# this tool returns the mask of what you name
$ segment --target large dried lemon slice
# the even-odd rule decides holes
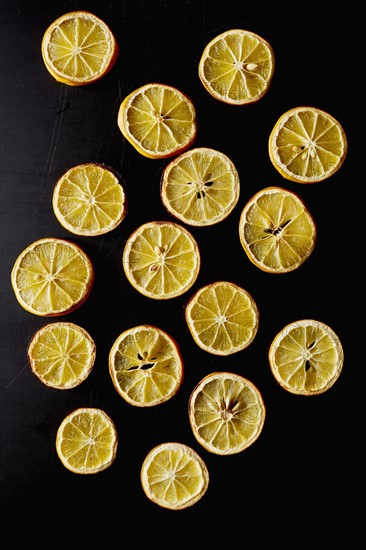
[[[285,390],[298,395],[315,395],[323,393],[334,385],[340,374],[343,366],[344,355],[342,345],[339,338],[329,326],[322,322],[311,319],[303,319],[286,325],[275,337],[270,347],[269,354],[270,367],[276,380]]]

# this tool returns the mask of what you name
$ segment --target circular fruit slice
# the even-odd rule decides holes
[[[190,99],[179,90],[171,86],[157,83],[149,83],[130,93],[122,102],[118,114],[118,125],[123,135],[135,148],[142,155],[153,159],[170,157],[180,153],[192,145],[196,136],[196,114],[194,106]]]
[[[160,300],[174,298],[186,292],[195,282],[200,268],[200,255],[198,245],[190,232],[178,224],[172,222],[154,221],[142,225],[134,231],[127,241],[123,253],[123,265],[126,276],[134,288],[147,297]]]
[[[109,356],[109,370],[114,385],[119,394],[131,405],[146,407],[158,405],[167,401],[177,393],[181,385],[183,377],[183,363],[179,348],[174,339],[162,330],[156,327],[148,325],[142,325],[127,330],[118,336],[111,349]]]
[[[87,163],[75,166],[66,171],[59,179],[56,184],[53,195],[53,209],[56,216],[61,225],[74,234],[86,236],[94,236],[104,234],[116,228],[124,218],[127,212],[127,204],[124,190],[116,174],[110,169],[103,165],[94,163]]]
[[[95,82],[102,77],[113,67],[118,55],[118,45],[113,34],[108,26],[96,16],[86,11],[75,11],[63,15],[55,20],[46,30],[43,37],[41,47],[42,56],[47,69],[56,80],[71,86],[80,86]]]
[[[28,359],[33,373],[47,386],[63,390],[76,387],[87,378],[93,367],[96,354],[96,347],[94,341],[86,330],[72,323],[64,322],[49,323],[37,331],[32,338],[28,347]]]
[[[304,319],[288,324],[278,333],[271,344],[269,352],[269,361],[272,372],[277,382],[287,391],[299,395],[315,395],[323,393],[334,385],[340,374],[343,366],[344,355],[342,346],[338,337],[330,327],[319,321],[311,319]]]
[[[331,115],[317,108],[305,106],[301,106],[287,111],[277,121],[269,137],[269,154],[272,164],[284,178],[299,183],[306,184],[319,182],[329,177],[339,170],[345,159],[348,145],[346,135],[340,123]]]
[[[141,470],[141,483],[146,496],[153,502],[161,507],[176,510],[184,509],[191,506],[201,499],[207,491],[209,483],[209,474],[206,465],[202,459],[193,449],[186,445],[174,442],[160,444],[151,450],[143,462]]]
[[[203,378],[197,385],[190,396],[189,405],[189,419],[193,433],[199,443],[208,451],[218,455],[229,455],[238,453],[246,449],[256,441],[262,430],[265,418],[265,407],[260,392],[254,384],[242,376],[228,372],[214,372]]]
[[[258,192],[247,202],[241,214],[239,224],[239,235],[241,244],[249,259],[258,267],[264,271],[271,273],[285,273],[297,269],[310,255],[315,247],[316,235],[316,226],[313,218],[303,202],[297,194],[279,187],[268,187]]]
[[[56,440],[56,451],[63,465],[69,470],[75,473],[82,474],[92,474],[100,472],[111,466],[115,459],[117,450],[118,440],[118,434],[114,423],[110,417],[102,410],[95,408],[78,408],[63,419],[57,431]]]
[[[258,35],[250,31],[239,29],[231,29],[217,36],[207,44],[200,59],[198,71],[200,80],[207,91],[215,98],[226,103],[236,105],[243,105],[252,103],[262,98],[268,90],[273,76],[275,62],[273,49],[268,42]]]
[[[227,156],[220,152],[209,148],[197,148],[186,152],[170,162],[164,170],[161,183],[161,197],[164,205],[170,213],[184,223],[195,226],[206,226],[215,224],[225,219],[233,210],[239,199],[240,188],[239,175],[233,163]]]
[[[235,353],[244,349],[252,342],[258,330],[259,318],[259,313],[255,302],[251,295],[244,289],[232,283],[224,281],[219,281],[208,285],[198,290],[188,302],[185,310],[186,322],[194,340],[203,350],[216,355],[227,355]]]
[[[85,302],[91,290],[94,280],[94,268],[87,254],[77,245],[66,240],[54,238],[45,238],[34,242],[25,249],[16,260],[11,273],[11,281],[16,298],[22,307],[33,314],[41,316],[57,316],[70,313]]]

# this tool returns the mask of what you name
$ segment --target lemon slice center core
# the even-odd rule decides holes
[[[224,324],[227,320],[225,315],[219,314],[216,318],[217,323],[220,324]]]

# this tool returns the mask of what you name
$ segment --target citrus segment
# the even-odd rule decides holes
[[[255,33],[240,29],[233,29],[221,33],[207,44],[200,59],[198,72],[201,81],[206,90],[215,98],[228,104],[241,105],[252,103],[263,97],[268,90],[273,76],[275,62],[273,49],[267,41]]]
[[[339,170],[345,159],[348,145],[346,135],[340,123],[328,113],[315,107],[301,106],[287,111],[279,118],[270,134],[268,147],[270,159],[273,165],[283,177],[294,182],[306,184],[318,182],[326,179]]]
[[[114,385],[119,394],[131,405],[146,407],[157,405],[165,402],[175,395],[181,386],[183,375],[183,363],[178,346],[172,337],[157,327],[146,325],[142,325],[127,330],[118,336],[111,349],[109,356],[109,370]]]
[[[143,86],[129,94],[121,103],[118,114],[118,125],[123,135],[135,148],[141,154],[149,158],[166,158],[180,153],[191,146],[196,136],[196,114],[194,106],[190,99],[179,90],[171,86],[157,83],[151,83]]]
[[[178,224],[172,222],[154,221],[142,225],[133,232],[127,240],[123,253],[123,265],[125,273],[132,286],[142,294],[148,297],[156,299],[168,299],[179,296],[185,292],[195,283],[200,267],[200,255],[198,246],[192,235],[184,228]]]
[[[77,245],[66,240],[53,238],[45,238],[34,242],[25,249],[18,257],[14,264],[11,274],[12,287],[19,304],[28,311],[38,316],[57,316],[69,313],[81,305],[87,298],[91,290],[94,280],[94,268],[87,254]]]
[[[153,502],[161,507],[176,510],[184,509],[191,506],[201,499],[207,491],[209,483],[209,474],[206,465],[202,459],[193,449],[186,445],[174,442],[160,444],[151,450],[144,460],[141,470],[141,483],[146,496]]]
[[[209,148],[196,148],[182,154],[165,167],[162,177],[161,186],[161,194],[162,202],[170,213],[184,223],[196,226],[207,226],[220,222],[228,216],[238,202],[240,190],[240,185],[238,173],[233,163],[227,156],[220,152]]]
[[[278,333],[271,344],[269,352],[269,361],[272,372],[276,380],[285,390],[298,395],[315,395],[323,393],[333,385],[340,375],[343,365],[344,355],[342,345],[339,338],[329,326],[319,321],[311,319],[303,319],[289,324]]]
[[[309,257],[315,246],[316,236],[316,228],[314,220],[304,203],[297,194],[278,187],[268,187],[255,194],[247,203],[241,213],[239,224],[239,234],[241,244],[249,259],[258,267],[264,271],[272,273],[285,273],[297,269]]]
[[[247,291],[231,282],[219,281],[208,285],[198,290],[189,301],[186,307],[185,314],[188,327],[194,340],[204,350],[215,355],[227,355],[235,353],[244,349],[252,342],[258,330],[259,314],[255,301]]]
[[[96,347],[93,340],[86,330],[72,323],[65,322],[49,323],[37,331],[32,338],[28,347],[28,358],[33,373],[46,385],[58,389],[69,389],[77,386],[86,379],[93,367],[96,353]]]
[[[43,36],[41,47],[42,56],[47,69],[56,80],[71,86],[80,86],[95,82],[106,74],[113,67],[118,55],[118,45],[113,34],[110,29],[100,18],[86,11],[75,11],[63,15],[55,20],[46,30]]]
[[[220,455],[229,455],[239,453],[246,449],[256,441],[262,430],[265,418],[265,407],[261,394],[254,384],[242,376],[228,372],[214,372],[203,378],[194,389],[189,400],[189,419],[193,433],[199,443],[208,451]]]
[[[63,465],[69,470],[75,473],[82,474],[92,474],[100,472],[111,466],[115,459],[117,450],[118,440],[118,434],[114,423],[110,417],[102,410],[95,408],[80,408],[75,410],[64,418],[57,431],[56,440],[56,451]]]
[[[103,165],[94,163],[79,164],[71,168],[60,177],[55,187],[53,195],[53,209],[56,216],[61,225],[71,232],[78,235],[91,236],[104,234],[116,228],[124,218],[127,212],[127,204],[124,190],[116,174],[110,169]]]

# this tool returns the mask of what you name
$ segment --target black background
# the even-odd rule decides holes
[[[200,545],[269,548],[300,547],[310,540],[314,548],[355,535],[354,501],[363,475],[354,462],[359,451],[353,431],[360,414],[355,394],[364,361],[357,351],[354,317],[361,300],[356,275],[363,232],[355,230],[355,218],[362,218],[359,191],[365,184],[356,162],[362,160],[362,144],[355,138],[363,113],[361,25],[362,14],[347,3],[345,9],[309,2],[263,6],[261,2],[132,0],[98,1],[1,1],[1,253],[0,484],[2,531],[18,536],[25,521],[30,520],[27,533],[43,537],[43,525],[51,525],[53,543],[71,530],[85,542],[88,533],[137,548],[167,548],[185,541],[195,548]],[[120,101],[138,86],[154,81],[176,86],[191,98],[197,110],[198,130],[195,146],[212,147],[228,155],[237,167],[241,183],[240,203],[225,221],[208,228],[190,228],[201,249],[202,266],[195,286],[181,297],[161,302],[146,298],[133,289],[123,273],[121,257],[125,241],[134,229],[146,221],[172,219],[163,206],[159,194],[160,176],[167,161],[143,158],[125,141],[116,124]],[[91,256],[96,272],[95,285],[86,303],[66,318],[86,328],[96,341],[97,357],[92,373],[79,387],[64,392],[46,387],[31,373],[26,357],[27,344],[36,330],[50,321],[22,310],[11,289],[10,274],[15,259],[26,246],[42,237],[62,237],[79,244]],[[318,237],[312,256],[294,273],[279,275],[265,274],[249,262],[239,242],[238,226],[241,210],[254,192],[274,184],[299,193],[317,223]],[[193,438],[187,414],[188,397],[196,383],[209,372],[225,370],[242,374],[257,385],[264,398],[267,414],[262,434],[252,447],[237,455],[222,457],[209,454]],[[185,379],[179,393],[165,404],[144,410],[127,404],[115,391],[108,372],[108,353],[115,339],[125,329],[143,323],[155,324],[170,333],[178,342],[185,362]],[[269,133],[282,112],[300,105],[312,105],[330,112],[343,125],[349,141],[348,155],[340,171],[324,182],[306,186],[284,180],[270,163],[267,150]],[[214,36],[232,27],[255,31],[272,45],[277,63],[271,86],[265,97],[253,105],[234,107],[213,99],[200,84],[197,69],[203,48]],[[345,355],[344,369],[335,385],[322,396],[305,397],[291,395],[277,385],[269,369],[267,354],[272,339],[287,323],[303,318],[315,318],[331,326],[341,339]],[[40,52],[41,39],[48,25],[63,13],[81,8],[97,14],[112,28],[121,50],[113,70],[97,83],[75,89],[56,82],[45,69]],[[56,179],[72,165],[89,161],[105,163],[121,173],[130,209],[119,228],[102,237],[81,238],[67,232],[54,217],[51,201]],[[184,304],[197,288],[217,280],[229,280],[247,289],[257,302],[261,321],[255,340],[246,350],[225,358],[205,353],[193,342],[184,320]],[[180,441],[193,447],[205,461],[210,473],[210,486],[204,498],[191,508],[177,512],[161,509],[144,496],[139,478],[142,461],[150,449],[163,441]],[[55,452],[55,435],[61,420],[74,409],[85,406],[102,407],[114,420],[120,437],[115,464],[97,475],[81,476],[64,469]],[[356,255],[351,246],[360,239]]]

